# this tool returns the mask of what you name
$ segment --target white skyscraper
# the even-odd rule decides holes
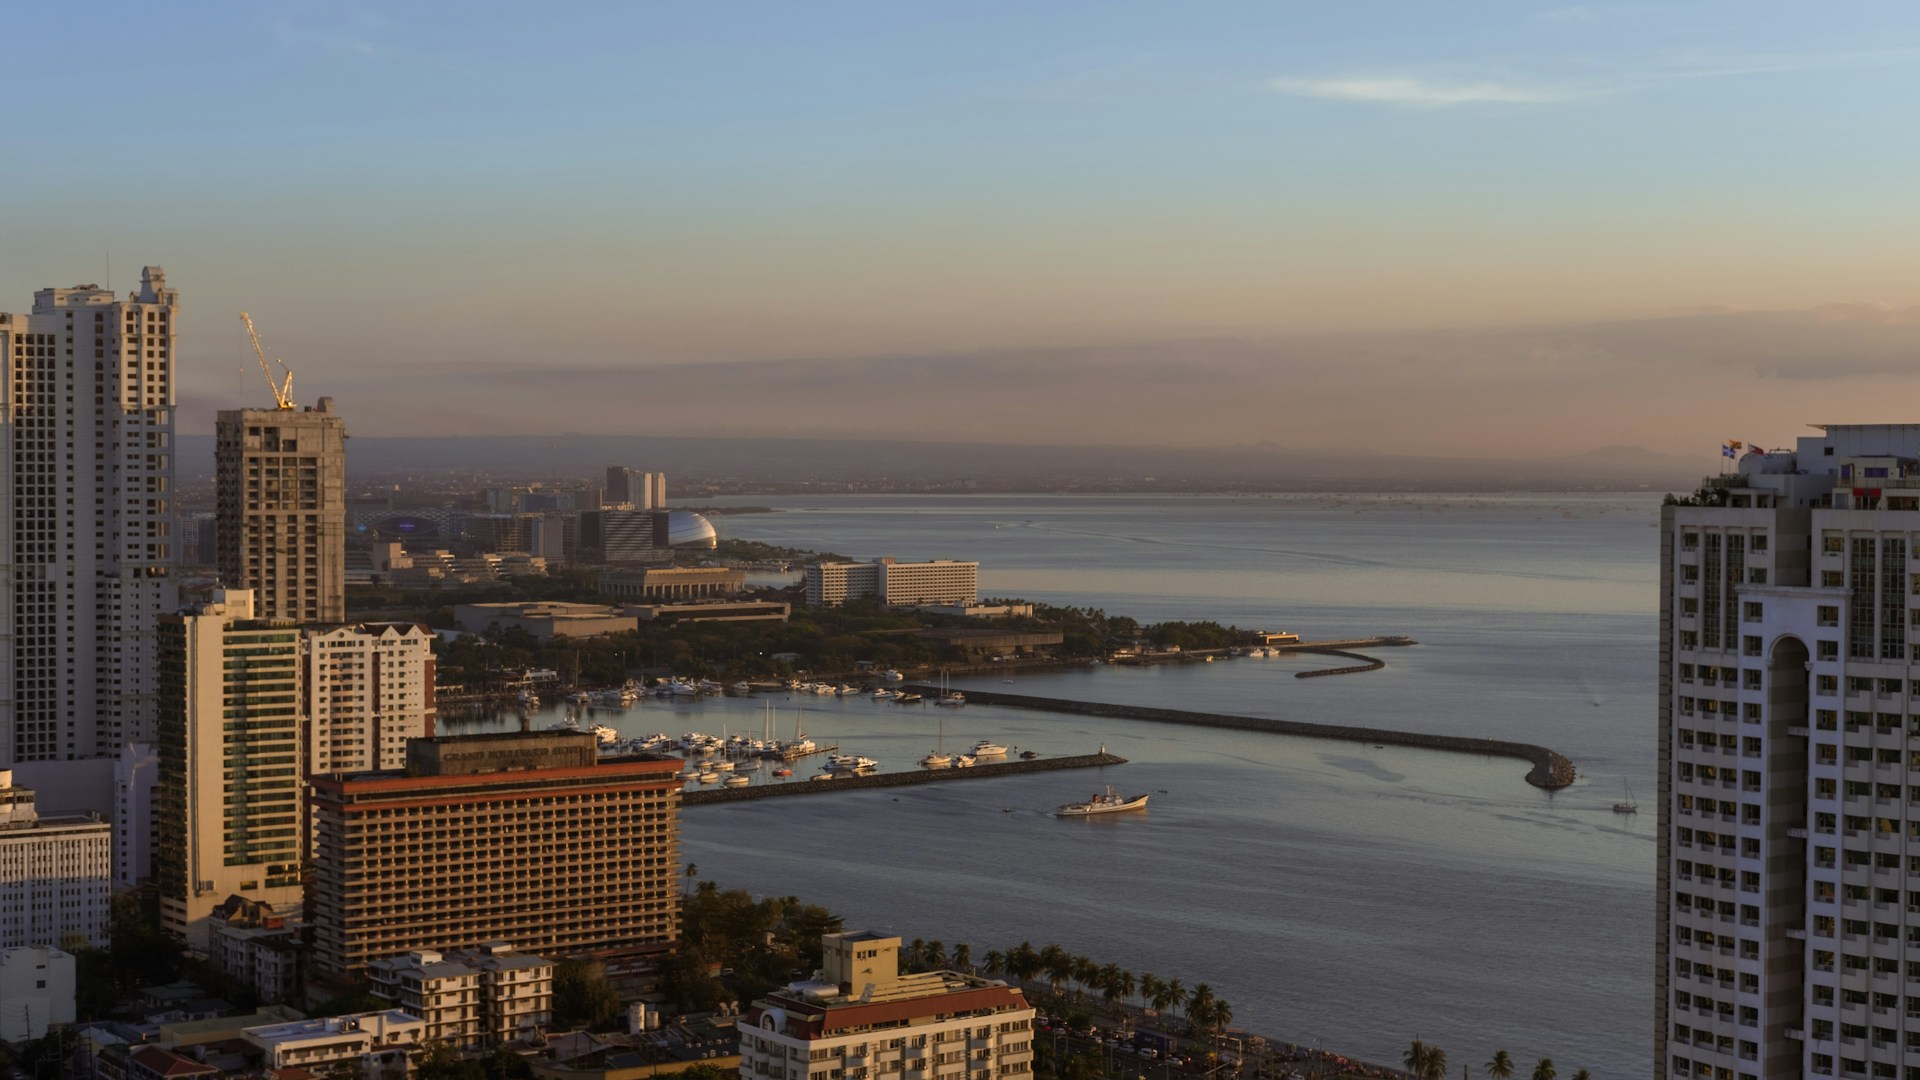
[[[0,352],[9,366],[0,390],[0,555],[5,585],[0,588],[0,764],[115,754],[124,742],[154,739],[155,618],[175,606],[172,493],[177,297],[159,267],[147,267],[139,290],[123,300],[93,285],[39,290],[30,315],[0,313]]]
[[[1662,512],[1660,705],[1661,765],[1655,1076],[1739,1080],[1836,1076],[1908,1080],[1920,1076],[1920,563],[1920,425],[1828,426],[1790,451],[1745,452],[1736,469]]]

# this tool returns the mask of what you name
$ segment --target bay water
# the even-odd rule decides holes
[[[1418,645],[1372,651],[1389,665],[1376,673],[1296,680],[1326,658],[1241,659],[1211,663],[956,681],[957,687],[1538,742],[1570,756],[1580,780],[1557,794],[1527,786],[1523,761],[984,707],[944,710],[889,707],[863,699],[775,696],[773,722],[902,768],[941,740],[950,751],[987,737],[1049,754],[1088,753],[1104,745],[1130,761],[1112,768],[689,808],[683,824],[685,855],[703,880],[828,904],[857,926],[971,946],[975,957],[1024,940],[1213,988],[1232,1005],[1236,1027],[1392,1064],[1416,1036],[1475,1066],[1503,1047],[1522,1063],[1551,1055],[1564,1076],[1583,1066],[1601,1078],[1645,1075],[1652,1046],[1657,495],[1416,495],[1327,496],[981,496],[753,498],[774,512],[715,516],[723,535],[863,557],[980,559],[982,595],[1099,607],[1142,620],[1209,619],[1316,639],[1407,633]],[[734,699],[678,707],[649,702],[618,717],[621,731],[760,729],[768,704]],[[1093,820],[1057,820],[1047,810],[1107,784],[1153,797],[1147,812]],[[1630,786],[1645,808],[1633,817],[1611,811]]]

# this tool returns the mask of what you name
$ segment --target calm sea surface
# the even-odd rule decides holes
[[[1210,619],[1322,638],[1405,632],[1420,645],[1380,651],[1384,672],[1297,681],[1308,660],[1277,659],[1024,677],[1012,688],[990,678],[957,684],[1084,699],[1529,740],[1567,753],[1582,773],[1575,787],[1550,795],[1523,783],[1524,762],[979,707],[940,711],[851,699],[775,697],[773,721],[903,768],[942,738],[950,751],[986,737],[1051,754],[1110,748],[1131,761],[1117,768],[691,809],[684,819],[685,856],[706,880],[826,903],[859,925],[986,950],[1025,940],[1214,988],[1233,1005],[1236,1026],[1393,1063],[1414,1036],[1442,1046],[1455,1062],[1484,1062],[1496,1048],[1612,1078],[1646,1075],[1652,1044],[1657,496],[860,497],[773,499],[777,513],[716,517],[723,535],[855,555],[980,559],[983,594],[1101,607],[1143,619]],[[761,729],[766,703],[733,699],[681,706],[652,702],[607,716],[624,732]],[[1066,822],[1045,811],[1103,784],[1154,795],[1148,813]],[[1645,808],[1636,818],[1610,812],[1628,782]]]

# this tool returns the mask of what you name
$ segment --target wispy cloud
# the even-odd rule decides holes
[[[1727,56],[1694,53],[1674,58],[1665,65],[1565,81],[1494,79],[1444,79],[1402,74],[1361,74],[1331,77],[1284,77],[1269,81],[1270,89],[1293,96],[1416,108],[1432,109],[1474,105],[1534,105],[1613,95],[1680,81],[1844,70],[1913,62],[1920,50],[1890,49],[1843,53],[1771,56]]]
[[[1491,81],[1445,82],[1408,77],[1351,77],[1318,79],[1281,78],[1270,83],[1273,89],[1295,96],[1427,108],[1438,108],[1475,104],[1535,104],[1555,102],[1582,95],[1583,91],[1572,87]]]

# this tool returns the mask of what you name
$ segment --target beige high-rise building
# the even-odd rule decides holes
[[[663,951],[679,938],[678,818],[681,790],[678,759],[645,757],[600,758],[592,734],[537,731],[421,739],[409,744],[406,771],[319,775],[312,780],[314,831],[313,877],[308,912],[314,935],[313,966],[332,976],[358,977],[370,963],[430,943],[452,949],[501,940],[551,958],[606,948]]]
[[[418,627],[386,624],[304,629],[290,621],[259,618],[249,590],[225,590],[195,612],[161,619],[158,843],[152,859],[165,927],[205,950],[212,910],[233,894],[283,910],[302,902],[301,865],[307,854],[306,779],[329,761],[390,765],[405,760],[405,739],[432,733],[434,702],[430,633]]]
[[[345,434],[343,418],[333,413],[331,398],[321,398],[318,405],[304,410],[229,409],[218,413],[216,448],[216,532],[217,566],[224,585],[254,591],[258,616],[307,624],[343,621],[345,614]]]
[[[94,285],[38,290],[30,314],[0,313],[0,358],[8,367],[0,386],[0,507],[0,755],[0,764],[115,754],[125,742],[152,740],[154,719],[155,619],[176,605],[172,496],[175,356],[178,298],[159,267],[146,267],[140,288],[123,300]]]

